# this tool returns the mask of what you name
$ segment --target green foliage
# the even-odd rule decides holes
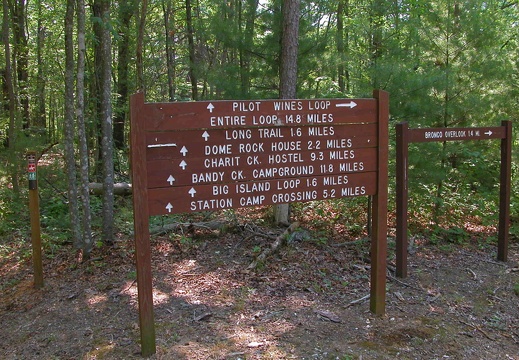
[[[478,0],[452,2],[447,0],[394,2],[350,0],[343,14],[337,14],[337,1],[301,2],[298,74],[298,97],[369,97],[374,86],[390,92],[391,127],[398,121],[407,121],[411,127],[496,126],[504,119],[515,119],[519,117],[518,5]],[[249,7],[255,2],[229,2],[197,1],[194,19],[195,70],[201,99],[261,99],[278,97],[282,0],[259,1],[256,8]],[[496,224],[498,210],[499,158],[499,141],[480,142],[414,144],[410,146],[410,177],[409,182],[411,226],[422,231],[432,223],[450,230],[466,219],[487,225]],[[14,194],[11,174],[18,174],[24,187],[23,152],[29,148],[44,149],[50,142],[61,141],[63,125],[63,28],[64,8],[61,2],[52,1],[27,3],[27,21],[29,65],[28,99],[41,98],[36,91],[41,80],[45,83],[46,134],[19,129],[17,149],[1,153],[0,180],[0,237],[27,232],[28,223],[26,194]],[[172,7],[168,14],[170,24],[165,24],[166,5],[176,2],[159,2],[148,3],[143,54],[144,87],[147,101],[167,101],[170,97],[168,83],[174,88],[173,100],[191,100],[190,57],[186,31],[186,7]],[[48,238],[69,238],[69,219],[64,168],[59,149],[40,171],[40,186],[42,225]],[[351,236],[358,236],[365,231],[366,199],[347,199],[293,207],[301,213],[313,211],[313,224],[318,228],[323,224],[343,225]],[[89,17],[87,27],[87,66],[86,75],[87,123],[92,165],[96,165],[98,146],[96,76],[94,49],[97,40],[91,30],[100,18]],[[125,29],[117,17],[119,6],[132,4],[113,3],[111,28],[114,39],[114,82],[118,81],[115,71],[120,59],[115,48],[128,38],[131,53],[136,54],[137,16]],[[118,231],[128,235],[132,232],[133,219],[130,198],[117,200],[115,224]],[[129,181],[129,156],[124,150],[115,154],[116,181]],[[512,190],[511,217],[511,234],[519,238],[519,194]],[[100,197],[91,197],[94,231],[99,230],[102,205]],[[9,125],[9,115],[3,106],[0,111],[0,149],[5,141]],[[514,129],[514,163],[512,189],[519,189],[517,173],[517,129]],[[435,238],[464,241],[465,237],[453,230],[442,233],[435,229]],[[137,92],[135,66],[129,63],[129,93]],[[344,67],[346,85],[341,89],[338,77],[340,67]],[[172,50],[170,69],[167,62],[166,39]],[[170,221],[161,217],[151,218],[152,225]],[[35,102],[30,103],[30,115],[36,116]],[[338,28],[338,18],[344,22],[341,34]],[[38,44],[39,35],[44,35],[44,45]],[[117,104],[118,109],[128,109],[127,104]],[[390,186],[394,187],[394,177],[390,175]],[[338,49],[340,42],[343,46],[342,54]],[[18,122],[23,114],[16,113]]]

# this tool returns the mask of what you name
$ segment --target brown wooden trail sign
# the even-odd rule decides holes
[[[141,347],[144,356],[155,353],[155,339],[149,222],[149,216],[286,203],[361,196],[373,196],[372,217],[370,310],[377,315],[385,314],[388,159],[388,93],[376,90],[372,99],[258,100],[145,103],[143,92],[131,96],[131,155],[135,237]]]
[[[512,122],[503,120],[501,127],[453,128],[439,128],[409,129],[408,124],[404,122],[396,125],[396,215],[397,219],[396,236],[396,275],[403,278],[407,277],[407,258],[408,236],[407,232],[408,176],[408,143],[479,140],[501,139],[500,202],[498,237],[498,248],[497,259],[503,261],[507,261],[508,245],[508,235],[510,219],[511,164],[512,134]]]

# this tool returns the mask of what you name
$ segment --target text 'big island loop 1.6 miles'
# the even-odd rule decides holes
[[[349,100],[313,100],[228,101],[154,104],[146,121],[146,153],[150,211],[152,215],[182,212],[218,210],[228,208],[336,198],[350,196],[373,195],[375,191],[377,161],[376,142],[377,130],[373,99]]]

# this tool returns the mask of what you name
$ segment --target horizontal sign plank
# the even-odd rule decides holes
[[[376,195],[377,172],[366,172],[351,174],[338,174],[323,176],[302,177],[260,181],[255,181],[225,184],[202,185],[152,189],[148,190],[148,204],[150,216],[177,213],[207,211],[213,211],[232,208],[278,204],[293,202],[301,202],[370,195]]]
[[[449,141],[472,140],[503,139],[506,135],[506,131],[504,127],[473,127],[463,128],[435,128],[413,129],[408,129],[408,142],[438,142]]]
[[[148,178],[148,188],[179,186],[199,184],[272,179],[297,176],[321,175],[358,172],[373,171],[377,170],[377,148],[362,148],[360,149],[348,149],[313,151],[283,152],[266,154],[258,152],[249,154],[234,156],[205,157],[181,159],[173,159],[149,161],[147,166]]]
[[[147,160],[167,159],[208,156],[221,154],[234,155],[262,152],[278,152],[291,147],[298,147],[316,150],[350,148],[376,147],[377,124],[355,124],[353,125],[312,126],[300,127],[279,127],[197,130],[158,132],[150,132],[146,133],[147,150],[146,155]]]
[[[313,100],[284,100],[220,101],[177,102],[165,103],[144,103],[139,110],[139,117],[145,124],[145,131],[161,131],[187,129],[258,127],[288,125],[330,125],[338,123],[375,123],[377,119],[377,103],[375,99],[315,99]]]

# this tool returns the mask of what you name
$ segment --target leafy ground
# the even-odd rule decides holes
[[[509,250],[509,262],[503,263],[495,260],[495,244],[476,233],[460,244],[451,239],[416,238],[409,259],[409,278],[396,280],[392,271],[394,244],[390,241],[386,311],[384,317],[374,317],[369,310],[369,242],[361,237],[355,237],[336,224],[328,231],[317,230],[309,215],[300,215],[300,228],[288,244],[253,271],[247,269],[254,257],[272,242],[271,238],[284,230],[261,225],[252,211],[238,215],[226,231],[197,230],[179,230],[152,237],[155,315],[158,359],[519,359],[519,244],[512,240]],[[29,246],[3,242],[0,260],[0,359],[123,359],[140,358],[137,300],[132,238],[121,235],[115,246],[97,248],[89,261],[77,265],[72,248],[47,249],[44,262],[45,286],[40,290],[33,289]]]

